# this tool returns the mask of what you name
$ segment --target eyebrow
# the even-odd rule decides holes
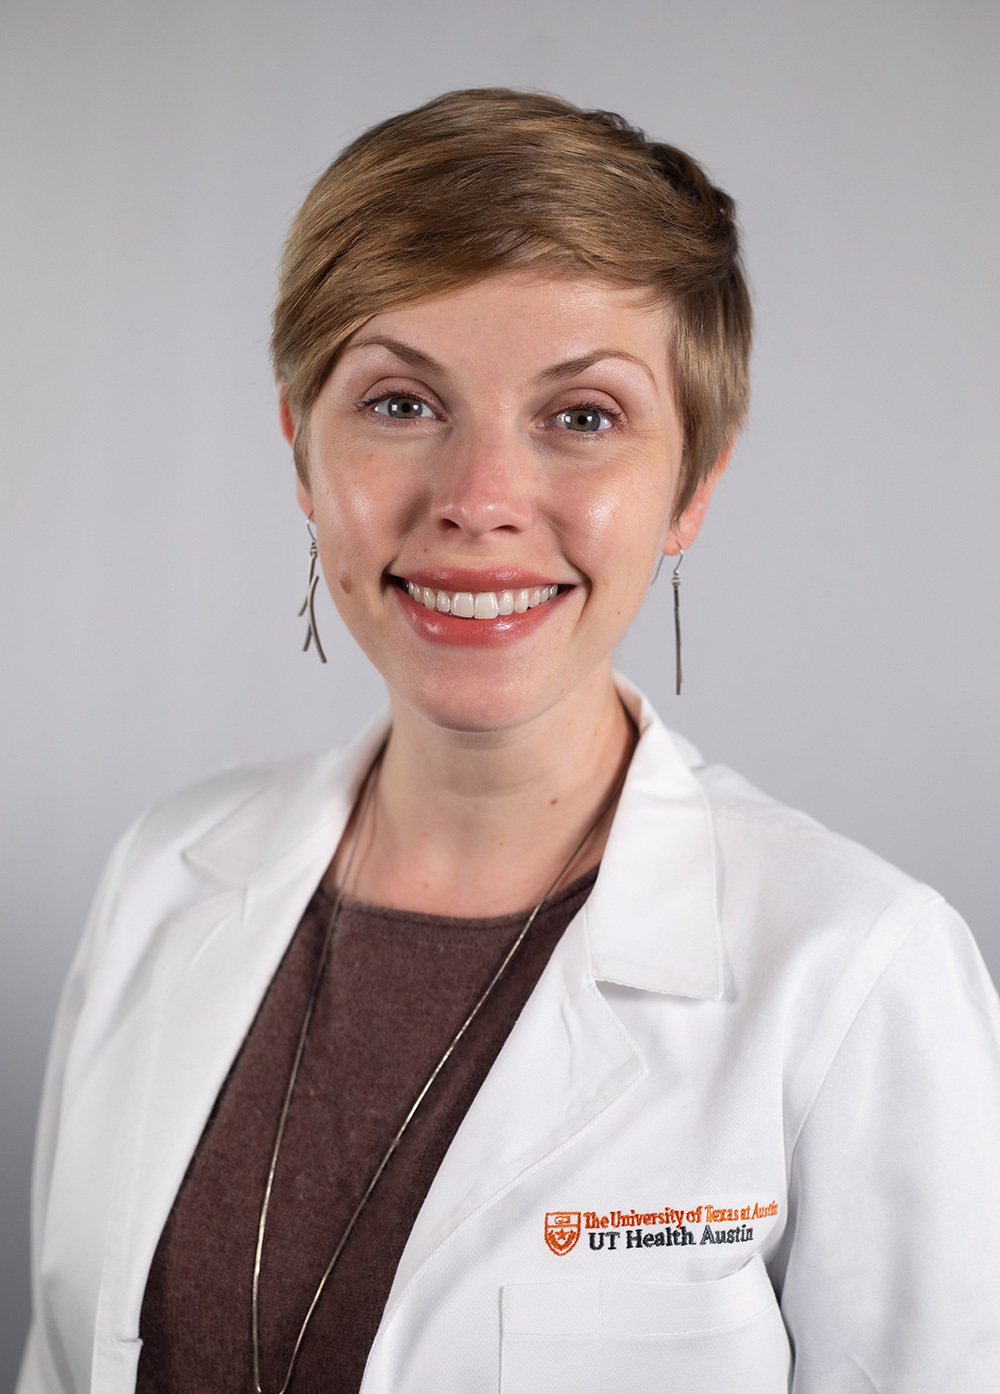
[[[651,369],[642,359],[623,349],[612,347],[600,347],[589,353],[557,363],[541,371],[532,381],[532,386],[540,386],[572,377],[605,360],[616,359],[635,365],[642,369],[655,385],[655,379]],[[371,336],[356,341],[349,346],[348,351],[369,347],[382,347],[412,367],[435,374],[446,379],[450,376],[445,366],[428,354],[405,342],[386,336]]]
[[[370,347],[382,347],[409,365],[445,378],[449,376],[446,368],[431,356],[416,348],[403,342],[387,336],[372,336],[354,342],[348,346],[347,351]]]
[[[625,350],[612,347],[601,347],[587,354],[561,362],[545,369],[533,379],[533,385],[542,385],[576,375],[602,361],[616,359],[633,364],[641,368],[655,385],[655,379],[649,366],[640,358]]]

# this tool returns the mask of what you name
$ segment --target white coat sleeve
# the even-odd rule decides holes
[[[968,930],[956,913],[939,900],[927,908],[878,977],[847,1030],[800,1131],[791,1161],[790,1224],[780,1305],[794,1348],[793,1394],[995,1394],[1000,1387],[1000,1019],[997,995]]]
[[[65,1074],[79,1016],[104,944],[133,848],[146,819],[141,819],[119,840],[104,870],[85,929],[60,998],[45,1075],[36,1138],[32,1185],[31,1216],[32,1320],[15,1394],[67,1394],[76,1387],[49,1317],[42,1263],[50,1182],[65,1102]]]

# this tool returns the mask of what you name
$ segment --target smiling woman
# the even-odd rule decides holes
[[[63,1001],[46,1089],[36,1174],[35,1316],[19,1392],[422,1394],[429,1390],[556,1394],[665,1390],[697,1394],[851,1394],[863,1387],[923,1394],[991,1388],[1000,1364],[1000,1221],[988,1212],[970,1249],[967,1216],[992,1185],[1000,1159],[1000,1021],[995,994],[965,926],[934,892],[700,757],[610,665],[660,562],[693,544],[746,412],[750,319],[731,202],[686,154],[648,139],[617,116],[530,94],[485,90],[450,94],[366,132],[319,179],[293,226],[283,265],[273,338],[282,422],[322,573],[347,628],[385,678],[391,707],[345,752],[225,773],[147,813],[115,851]]]

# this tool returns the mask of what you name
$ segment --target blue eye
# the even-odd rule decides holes
[[[569,430],[579,433],[591,433],[603,430],[609,429],[613,423],[609,414],[593,406],[578,406],[557,414],[556,420]]]
[[[363,405],[372,406],[376,413],[397,420],[436,419],[436,415],[427,404],[418,397],[408,394],[394,394],[389,396],[367,402]]]

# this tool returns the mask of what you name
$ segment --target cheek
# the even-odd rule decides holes
[[[377,457],[372,451],[359,457],[344,459],[337,468],[328,472],[324,488],[325,501],[331,520],[335,520],[346,536],[363,537],[379,526],[379,520],[392,496],[389,480],[385,479]]]
[[[575,532],[584,569],[590,573],[592,581],[610,589],[619,598],[623,592],[647,588],[667,528],[669,507],[666,491],[653,488],[635,488],[636,481],[625,480],[595,496],[591,496],[577,514]]]
[[[391,558],[395,539],[399,534],[401,511],[400,490],[387,480],[374,453],[367,453],[357,459],[343,460],[339,469],[329,471],[317,494],[317,507],[322,517],[324,572],[344,597],[351,596],[367,573],[380,573]]]

